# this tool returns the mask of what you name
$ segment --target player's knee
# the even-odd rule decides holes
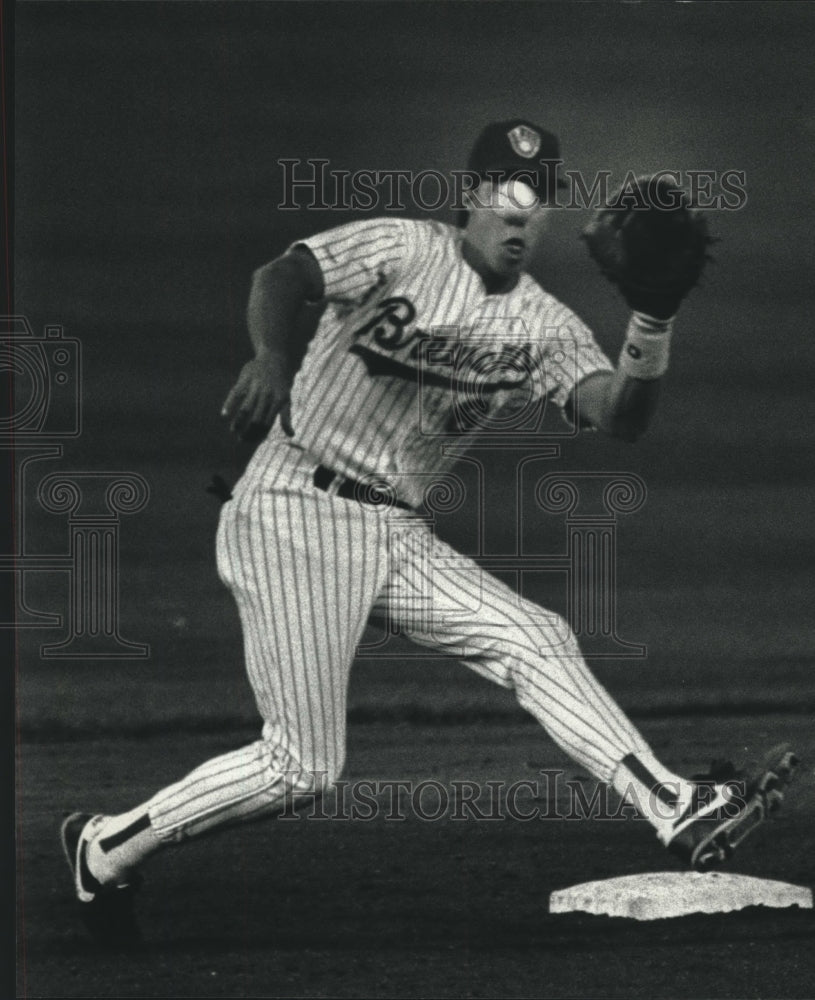
[[[313,806],[329,793],[339,774],[339,769],[315,766],[311,767],[303,767],[286,775],[285,798],[285,811],[301,812],[308,809],[309,805]]]
[[[294,787],[309,794],[322,794],[328,790],[340,776],[344,764],[343,760],[331,761],[313,761],[303,766],[294,780]]]
[[[513,637],[521,646],[530,652],[543,656],[552,655],[561,655],[576,648],[577,644],[573,630],[565,618],[559,614],[541,609],[539,613],[531,615],[514,623]]]
[[[512,638],[509,647],[513,654],[514,665],[513,674],[528,677],[544,672],[551,672],[552,663],[581,656],[577,640],[571,627],[565,618],[554,613],[541,611],[540,615],[530,615],[526,620],[514,623],[511,633]]]
[[[562,616],[548,611],[546,624],[541,625],[539,639],[542,655],[579,655],[579,649],[576,637],[570,623]]]
[[[320,795],[338,779],[344,766],[345,753],[336,751],[319,755],[306,753],[295,756],[291,751],[286,751],[271,741],[263,740],[264,751],[268,756],[270,781],[284,781],[291,795]]]

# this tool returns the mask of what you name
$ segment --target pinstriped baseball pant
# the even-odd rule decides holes
[[[378,508],[330,495],[312,486],[313,463],[295,455],[264,480],[239,484],[234,499],[223,506],[217,539],[218,569],[236,600],[242,624],[247,672],[264,723],[261,740],[203,764],[180,782],[158,793],[148,805],[153,828],[160,837],[173,840],[280,810],[288,797],[312,791],[315,771],[328,783],[339,777],[345,758],[347,689],[351,664],[368,618],[386,616],[417,644],[458,656],[469,668],[514,691],[519,701],[571,757],[599,779],[608,780],[624,755],[647,749],[642,738],[587,668],[566,621],[521,597],[433,535],[423,520],[406,511]]]

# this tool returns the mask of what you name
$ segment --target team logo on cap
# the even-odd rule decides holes
[[[510,143],[515,153],[520,156],[526,158],[532,158],[538,153],[541,143],[541,137],[535,130],[525,125],[518,125],[512,129],[507,133]]]

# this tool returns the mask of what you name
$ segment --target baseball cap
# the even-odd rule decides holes
[[[517,118],[512,120],[491,123],[485,127],[476,140],[469,157],[468,169],[484,177],[498,173],[507,178],[518,176],[537,192],[542,201],[554,195],[557,188],[566,186],[565,182],[557,176],[557,169],[561,162],[559,140],[554,134],[524,119]]]

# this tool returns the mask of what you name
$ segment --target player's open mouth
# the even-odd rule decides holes
[[[505,241],[502,245],[505,253],[514,259],[519,259],[523,254],[525,250],[525,242],[519,238],[512,238]]]

